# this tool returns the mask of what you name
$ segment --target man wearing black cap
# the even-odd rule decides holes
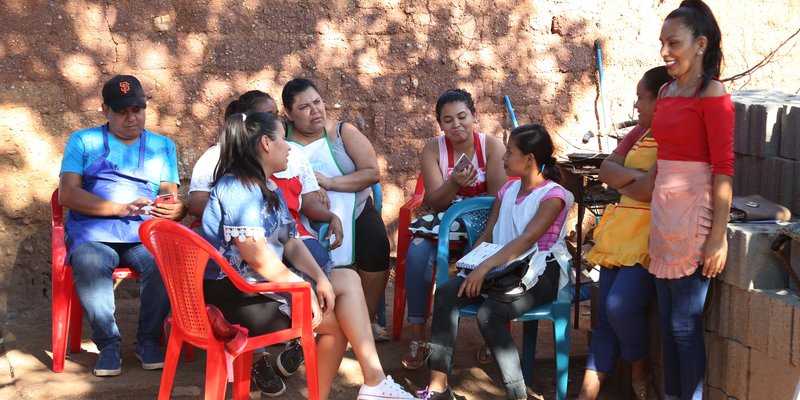
[[[159,272],[152,257],[139,240],[138,227],[145,219],[155,217],[179,221],[186,213],[185,205],[176,197],[165,201],[156,200],[157,195],[176,194],[179,182],[175,144],[168,138],[144,129],[147,103],[140,82],[133,76],[119,75],[104,83],[102,111],[108,123],[75,132],[70,136],[65,149],[60,172],[59,201],[70,210],[66,227],[67,257],[73,268],[74,285],[93,332],[92,337],[100,353],[93,372],[98,376],[113,376],[121,374],[121,338],[114,316],[113,270],[120,265],[127,266],[140,273],[140,289],[141,303],[135,355],[144,369],[163,369],[164,358],[158,347],[162,323],[169,311],[169,301]]]

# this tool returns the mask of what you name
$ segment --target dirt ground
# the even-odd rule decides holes
[[[123,338],[123,374],[113,378],[96,378],[91,373],[96,357],[96,349],[90,340],[90,328],[84,323],[82,353],[68,354],[65,371],[59,375],[51,371],[50,335],[50,309],[44,309],[31,312],[8,321],[3,328],[3,352],[0,358],[0,398],[11,400],[48,399],[147,399],[157,397],[160,372],[142,370],[134,358],[134,336],[138,306],[138,299],[118,299],[117,316]],[[459,399],[502,399],[505,395],[496,365],[480,366],[475,359],[475,353],[482,342],[475,321],[462,321],[451,384]],[[529,389],[529,399],[555,399],[552,324],[545,321],[540,324],[540,328],[534,386]],[[406,371],[401,367],[400,358],[406,349],[407,342],[404,337],[401,341],[392,341],[378,344],[378,349],[385,371],[406,388],[414,391],[423,389],[427,383],[428,370]],[[173,399],[199,399],[203,394],[205,359],[204,352],[198,351],[194,362],[180,362],[173,388]],[[587,301],[581,305],[582,330],[571,329],[569,398],[575,398],[579,389],[587,350],[587,334],[583,329],[589,325]],[[360,369],[352,351],[348,351],[342,364],[330,398],[334,400],[355,399],[361,382]],[[286,380],[288,389],[281,399],[305,399],[307,394],[303,369],[299,373]],[[513,324],[512,328],[517,342],[521,342],[521,324]],[[268,350],[274,355],[280,352],[280,347],[273,347]],[[260,398],[258,391],[253,391],[250,399]],[[391,288],[386,303],[391,304]],[[391,322],[391,306],[388,317]]]

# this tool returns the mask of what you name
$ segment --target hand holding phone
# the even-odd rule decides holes
[[[471,160],[467,157],[465,153],[462,153],[461,157],[457,160],[454,166],[453,170],[454,172],[458,172],[462,171],[467,168],[467,166],[471,165]]]
[[[175,203],[176,195],[175,193],[169,193],[165,194],[156,196],[154,204],[156,205],[154,206],[159,206],[163,204],[173,204]]]

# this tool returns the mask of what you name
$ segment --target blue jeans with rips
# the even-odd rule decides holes
[[[120,265],[129,267],[140,274],[140,294],[141,304],[138,322],[137,341],[139,345],[147,343],[157,343],[162,333],[162,325],[170,310],[169,298],[153,257],[141,243],[114,243],[84,242],[73,250],[70,258],[73,270],[74,284],[85,314],[93,330],[92,339],[100,351],[111,345],[120,347],[121,338],[114,314],[115,308],[113,270]]]
[[[406,297],[408,310],[407,321],[413,324],[422,324],[426,322],[430,296],[430,292],[434,277],[434,266],[436,261],[437,249],[437,241],[421,238],[412,238],[407,254],[406,259],[405,287],[407,291]]]

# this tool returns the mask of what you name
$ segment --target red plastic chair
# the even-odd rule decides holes
[[[205,399],[224,399],[228,374],[224,342],[215,338],[208,317],[203,292],[203,276],[209,259],[214,260],[239,290],[250,293],[277,292],[290,292],[292,297],[292,323],[289,329],[255,337],[248,337],[242,349],[236,353],[227,355],[233,357],[233,399],[244,400],[249,399],[252,350],[300,337],[305,357],[309,399],[318,399],[319,395],[316,350],[311,320],[311,288],[309,283],[265,283],[253,284],[246,282],[210,244],[191,230],[175,222],[161,219],[150,219],[141,225],[139,232],[142,242],[154,256],[166,286],[172,308],[172,329],[169,340],[159,394],[159,400],[169,400],[182,345],[186,342],[207,351]]]
[[[422,204],[425,191],[422,175],[418,175],[416,186],[412,198],[400,208],[398,220],[398,233],[395,269],[393,321],[393,339],[397,341],[400,337],[405,316],[406,298],[405,278],[406,262],[406,256],[412,237],[409,228],[412,212]]]
[[[52,254],[52,336],[53,358],[53,371],[57,373],[63,372],[68,340],[71,354],[81,352],[82,316],[82,308],[74,287],[72,272],[72,266],[66,263],[66,251],[63,211],[58,198],[59,192],[57,188],[53,193],[51,198]],[[126,267],[116,268],[113,274],[113,279],[134,278],[140,277],[138,273]]]

